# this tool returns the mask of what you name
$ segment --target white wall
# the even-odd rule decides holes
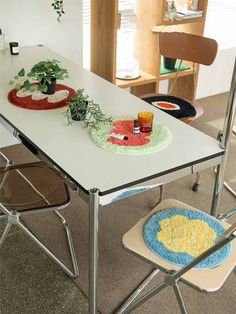
[[[207,96],[214,95],[229,91],[230,87],[233,70],[236,53],[236,47],[232,48],[229,48],[218,50],[217,56],[214,62],[211,66],[201,66],[200,68],[198,84],[197,89],[197,98],[202,98]]]
[[[66,57],[81,65],[82,65],[82,0],[64,0],[64,7],[66,14],[61,19],[61,23],[57,23],[57,16],[51,6],[52,0],[0,0],[0,27],[6,35],[6,41],[18,41],[21,46],[40,44],[43,44]]]

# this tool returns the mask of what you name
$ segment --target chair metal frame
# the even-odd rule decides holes
[[[179,283],[181,282],[193,288],[198,291],[203,292],[208,292],[203,290],[187,281],[182,278],[183,275],[212,254],[220,249],[224,246],[229,243],[236,238],[236,222],[231,227],[226,230],[215,244],[204,252],[192,260],[190,263],[176,271],[172,270],[170,271],[159,266],[155,264],[151,261],[125,247],[123,242],[123,247],[130,253],[138,257],[144,261],[151,264],[154,268],[148,276],[144,280],[132,293],[129,297],[119,308],[115,313],[117,314],[128,313],[132,312],[144,303],[161,291],[169,286],[173,288],[178,304],[182,314],[187,314],[186,306],[185,305],[179,287]],[[160,271],[165,273],[164,281],[156,286],[149,292],[139,299],[138,301],[134,302],[135,300],[140,294],[144,289]],[[226,221],[231,216],[236,213],[236,208],[233,208],[226,213],[218,216],[218,219]]]
[[[72,278],[77,278],[79,274],[79,270],[76,256],[73,241],[70,227],[66,220],[63,216],[59,211],[66,207],[70,204],[70,198],[66,203],[62,205],[57,207],[53,207],[47,199],[30,181],[20,170],[16,168],[16,172],[37,195],[45,202],[48,207],[42,208],[22,210],[19,213],[15,210],[8,210],[0,201],[0,210],[3,212],[0,215],[0,220],[7,219],[7,224],[0,238],[0,250],[12,226],[12,225],[16,225],[40,248],[69,276]],[[64,264],[30,231],[26,227],[22,222],[20,218],[29,215],[40,213],[48,212],[52,212],[59,218],[65,229],[71,259],[72,263],[73,271],[72,271]],[[9,173],[8,171],[14,166],[14,162],[9,159],[0,151],[0,158],[5,162],[5,166],[3,179],[0,188],[0,193],[3,186],[7,178]]]

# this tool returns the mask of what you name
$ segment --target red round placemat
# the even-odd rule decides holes
[[[107,141],[113,144],[123,146],[141,146],[146,144],[150,142],[150,133],[140,133],[138,136],[133,134],[133,124],[134,124],[133,120],[118,120],[113,122],[113,127],[111,131],[111,133],[120,134],[125,134],[128,138],[128,140],[122,140],[112,137],[108,137]]]
[[[34,110],[48,110],[63,107],[67,105],[67,99],[75,94],[76,92],[75,90],[65,85],[61,84],[57,84],[56,87],[56,91],[65,90],[69,91],[69,94],[67,98],[55,103],[48,102],[47,98],[46,98],[39,100],[34,100],[31,95],[29,96],[23,97],[19,97],[15,94],[17,93],[16,89],[11,90],[8,94],[8,99],[12,104],[22,108]]]

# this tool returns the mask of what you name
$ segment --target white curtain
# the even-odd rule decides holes
[[[236,0],[208,0],[208,6],[206,22],[204,35],[208,37],[214,38],[218,43],[220,49],[236,47]]]

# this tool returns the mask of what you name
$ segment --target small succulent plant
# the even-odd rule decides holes
[[[84,89],[78,89],[75,94],[68,101],[68,107],[64,114],[67,120],[67,124],[70,125],[72,124],[72,120],[77,120],[82,121],[84,127],[91,127],[97,129],[98,127],[98,123],[103,122],[107,122],[111,123],[112,121],[111,117],[105,115],[100,108],[99,104],[94,103],[94,102],[89,96],[84,93]]]

